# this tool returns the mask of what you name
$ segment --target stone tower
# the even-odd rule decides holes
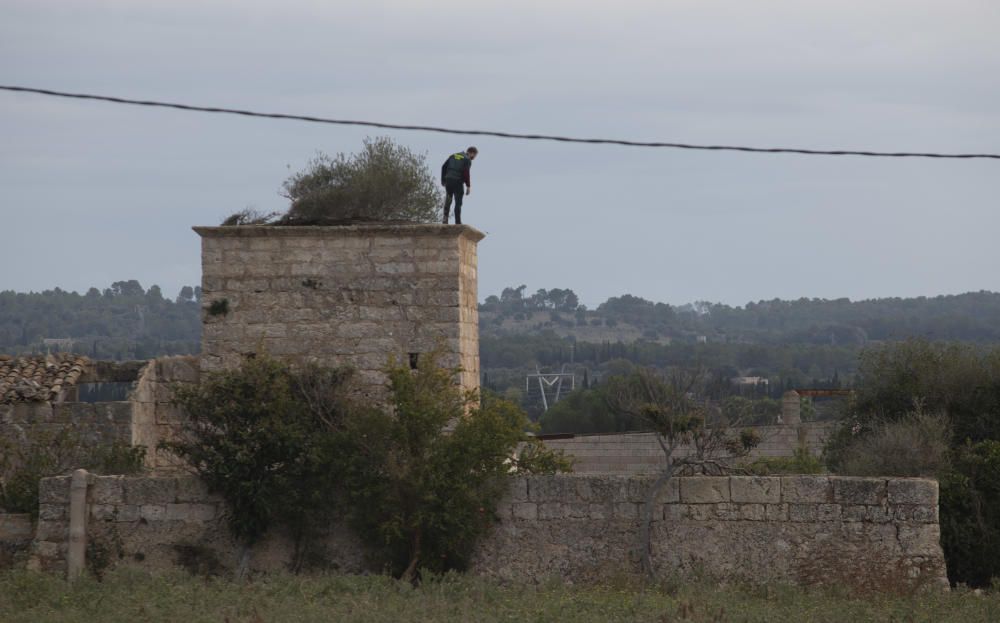
[[[414,365],[422,353],[443,347],[446,365],[463,367],[460,383],[466,390],[479,387],[479,352],[477,296],[477,244],[485,235],[467,225],[395,224],[372,224],[351,226],[266,226],[194,227],[202,239],[202,305],[203,309],[202,370],[237,367],[245,354],[263,351],[291,362],[314,361],[330,365],[350,365],[356,369],[361,383],[377,395],[386,381],[382,370],[391,356]]]

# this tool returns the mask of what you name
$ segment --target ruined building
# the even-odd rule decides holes
[[[204,327],[202,341],[202,370],[214,370],[236,366],[245,354],[262,351],[290,361],[315,361],[330,365],[349,365],[356,369],[363,386],[378,393],[386,380],[382,371],[390,357],[415,366],[421,355],[439,347],[445,351],[444,365],[463,367],[460,383],[466,390],[479,387],[477,284],[477,243],[485,236],[473,227],[419,224],[372,224],[340,227],[294,226],[195,227],[202,240]]]

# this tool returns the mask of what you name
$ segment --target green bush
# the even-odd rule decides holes
[[[797,448],[792,457],[766,457],[757,459],[745,467],[751,474],[764,476],[771,475],[814,474],[819,474],[825,471],[824,465],[820,458],[815,456],[806,448]]]
[[[191,464],[211,489],[227,501],[229,530],[245,547],[240,573],[245,570],[249,549],[277,524],[292,529],[297,541],[341,503],[356,530],[385,567],[412,580],[419,565],[436,571],[463,565],[474,541],[492,524],[496,502],[505,493],[511,471],[552,471],[565,468],[567,463],[526,436],[527,419],[520,407],[500,399],[487,399],[477,407],[474,394],[463,392],[453,381],[456,371],[437,368],[437,354],[421,357],[416,372],[406,365],[388,367],[390,407],[360,406],[351,400],[350,371],[317,366],[295,369],[263,354],[245,360],[239,369],[208,374],[198,386],[178,387],[174,398],[190,417],[181,439],[163,445]]]
[[[608,407],[603,388],[593,389],[581,388],[570,392],[558,402],[541,414],[538,421],[542,434],[567,433],[579,434],[636,431],[648,429],[648,425],[637,418],[612,412]]]
[[[257,543],[274,524],[287,524],[300,537],[313,519],[333,504],[331,492],[335,485],[335,475],[329,471],[330,426],[346,416],[350,372],[342,369],[307,368],[303,371],[294,371],[287,365],[263,354],[245,359],[239,369],[206,374],[199,385],[183,385],[175,388],[175,401],[189,416],[179,439],[164,443],[163,447],[187,461],[212,490],[222,495],[228,506],[228,524],[232,535],[247,547]]]
[[[346,420],[339,439],[338,470],[354,528],[392,574],[411,581],[420,567],[433,571],[464,567],[473,545],[495,521],[495,505],[508,488],[510,473],[566,470],[566,462],[535,443],[529,452],[516,453],[520,444],[531,441],[526,437],[527,417],[519,407],[501,398],[488,398],[478,405],[474,394],[462,391],[453,381],[457,370],[438,368],[438,354],[421,357],[415,372],[407,366],[390,365],[388,369],[391,410],[366,408]]]
[[[96,446],[91,452],[91,457],[89,470],[100,475],[127,475],[140,473],[144,467],[147,448],[141,445],[133,446],[120,440],[116,440],[110,444]]]
[[[775,399],[765,398],[750,399],[740,396],[729,396],[722,401],[721,409],[723,417],[728,421],[738,421],[746,425],[759,426],[774,425],[777,421],[778,417],[781,413],[781,402]]]
[[[1000,577],[1000,389],[1000,348],[985,350],[970,345],[912,340],[903,343],[889,344],[865,351],[861,360],[856,397],[848,413],[826,447],[828,463],[836,472],[887,475],[938,475],[940,482],[940,520],[943,546],[951,582],[987,587],[993,577]],[[943,417],[947,417],[951,432],[945,426]],[[939,412],[942,416],[921,415]]]
[[[435,177],[431,175],[424,155],[419,155],[386,137],[366,138],[362,152],[349,155],[341,153],[333,158],[321,153],[302,171],[291,176],[283,185],[285,196],[293,202],[279,224],[303,225],[348,223],[358,221],[391,221],[438,222],[444,199]]]
[[[39,481],[43,478],[68,474],[76,469],[82,468],[100,474],[135,474],[142,471],[146,452],[145,446],[133,446],[121,441],[94,444],[85,440],[72,428],[64,428],[54,432],[32,431],[18,444],[0,438],[0,508],[9,512],[28,513],[37,517],[39,501]]]
[[[955,343],[937,343],[924,340],[910,340],[865,350],[860,359],[856,395],[851,414],[864,426],[870,422],[891,421],[906,417],[913,410],[914,400],[919,401],[925,411],[945,413],[951,421],[955,442],[962,443],[968,438],[975,442],[986,439],[1000,439],[1000,347],[988,351],[972,345]]]
[[[988,586],[1000,576],[1000,441],[991,440],[975,443],[968,443],[956,449],[953,454],[953,468],[943,476],[940,483],[941,539],[947,562],[949,579],[953,582],[962,582],[974,586]]]
[[[900,420],[874,423],[864,430],[852,429],[856,432],[844,447],[835,452],[831,451],[829,460],[837,473],[853,476],[893,476],[902,477],[935,476],[947,469],[949,460],[950,425],[946,416],[924,412],[919,409]]]

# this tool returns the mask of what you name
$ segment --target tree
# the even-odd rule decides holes
[[[330,491],[335,488],[336,475],[330,468],[331,435],[350,410],[348,395],[350,370],[310,367],[297,371],[263,353],[245,359],[239,369],[208,373],[199,384],[175,387],[175,400],[189,416],[178,439],[161,445],[188,462],[211,489],[221,494],[229,507],[228,528],[242,546],[238,576],[242,576],[248,568],[251,549],[275,524],[288,525],[300,542],[310,520],[330,507],[333,501]]]
[[[976,586],[989,585],[991,578],[1000,576],[1000,506],[997,502],[1000,477],[1000,349],[985,350],[966,344],[910,340],[866,350],[861,359],[856,397],[824,449],[824,459],[838,473],[859,471],[859,464],[867,473],[916,475],[934,471],[940,482],[940,512],[941,540],[951,581]],[[927,426],[926,412],[934,415],[949,426]],[[939,446],[948,444],[947,452],[942,453]]]
[[[523,284],[515,288],[509,287],[504,288],[500,296],[500,301],[504,307],[504,311],[514,311],[523,309],[524,305],[524,292],[527,286]]]
[[[192,287],[188,285],[184,285],[180,290],[176,298],[176,303],[183,303],[192,302],[194,298],[194,291]]]
[[[386,137],[366,138],[362,151],[351,155],[341,153],[332,158],[320,152],[308,165],[306,169],[291,176],[283,184],[284,196],[291,200],[291,207],[279,223],[292,225],[349,223],[355,221],[392,221],[437,222],[443,199],[437,180],[429,173],[425,155],[420,155]]]
[[[733,437],[726,422],[717,417],[710,429],[707,425],[709,407],[693,398],[702,374],[680,371],[667,378],[648,368],[639,368],[629,375],[610,379],[604,389],[609,408],[617,414],[644,421],[652,430],[665,458],[665,465],[647,492],[641,521],[638,546],[642,571],[651,577],[654,573],[651,561],[651,528],[656,499],[673,476],[697,473],[719,475],[728,472],[728,466],[716,459],[722,451],[733,457],[744,455],[760,441],[755,431],[745,430]],[[681,458],[676,456],[677,449],[683,444],[692,444],[695,450],[692,456]]]
[[[851,414],[863,424],[870,420],[893,420],[908,416],[917,398],[927,411],[945,413],[950,419],[954,428],[954,441],[959,444],[967,438],[977,441],[985,439],[1000,439],[1000,347],[987,351],[967,344],[931,342],[919,338],[868,349],[862,353],[859,366],[857,396]]]
[[[112,282],[111,289],[112,296],[135,297],[140,297],[145,295],[145,291],[137,280],[132,280]]]
[[[482,536],[494,521],[496,504],[506,490],[511,472],[552,472],[569,468],[564,459],[526,436],[527,418],[521,409],[507,400],[489,396],[479,404],[474,393],[463,391],[453,380],[457,370],[438,368],[438,354],[421,357],[416,372],[407,366],[390,364],[388,369],[391,409],[368,409],[346,420],[340,436],[338,471],[354,528],[401,580],[414,581],[419,566],[435,571],[464,567],[475,540]]]

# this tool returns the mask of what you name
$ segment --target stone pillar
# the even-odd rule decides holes
[[[380,393],[386,379],[382,371],[391,356],[404,363],[415,362],[421,355],[440,347],[445,351],[444,365],[463,366],[461,384],[466,390],[479,387],[477,283],[477,244],[485,235],[467,225],[410,224],[371,224],[352,226],[266,226],[194,227],[202,239],[202,370],[216,370],[238,366],[245,354],[263,351],[291,362],[314,361],[329,365],[350,365],[356,369],[365,392]]]
[[[782,399],[782,423],[786,426],[797,426],[801,424],[801,397],[795,390],[791,390],[784,393]]]
[[[89,473],[83,469],[78,469],[73,472],[70,484],[70,498],[67,559],[67,579],[71,582],[79,578],[84,571],[87,533],[87,496],[90,479]]]

